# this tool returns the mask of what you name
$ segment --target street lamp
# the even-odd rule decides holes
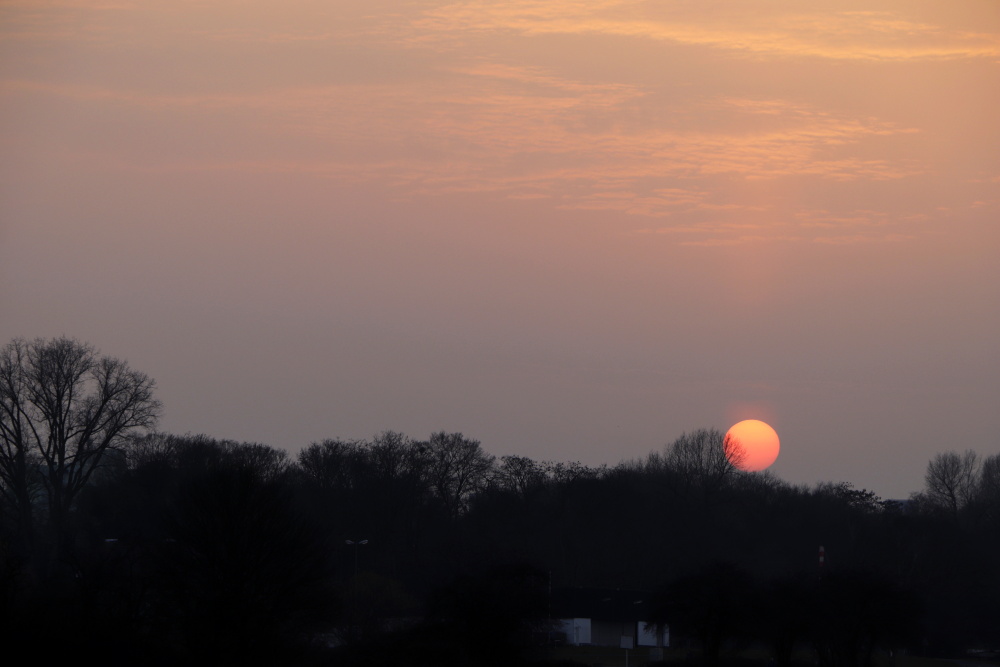
[[[357,615],[358,579],[358,546],[368,544],[368,540],[353,540],[347,539],[344,543],[354,547],[354,576],[351,582],[351,619],[348,626],[348,630],[349,636],[353,639],[359,637],[360,628],[355,628],[355,624],[358,622]]]
[[[355,577],[357,577],[358,571],[358,546],[363,545],[369,544],[367,539],[356,541],[348,539],[344,541],[348,545],[354,545],[354,566],[355,564],[354,573]]]

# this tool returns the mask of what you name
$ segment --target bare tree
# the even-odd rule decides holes
[[[724,438],[723,443],[723,452],[730,465],[741,470],[748,459],[749,454],[743,443],[737,438],[727,433]]]
[[[591,480],[600,478],[607,473],[607,466],[603,465],[596,467],[587,466],[578,461],[562,462],[543,461],[541,465],[545,471],[547,478],[559,484],[570,484],[582,480]]]
[[[961,455],[955,452],[939,453],[929,462],[925,476],[926,496],[933,505],[956,514],[973,500],[977,489],[979,461],[978,455],[973,450],[968,450]]]
[[[351,488],[355,483],[355,474],[356,462],[362,455],[362,447],[358,442],[327,439],[319,443],[315,443],[300,451],[298,458],[299,466],[309,480],[320,488],[328,490]]]
[[[466,509],[470,496],[484,485],[493,467],[495,458],[484,451],[479,441],[467,439],[460,433],[450,433],[441,432],[433,434],[426,444],[427,470],[429,484],[434,494],[448,509],[451,514],[456,517]]]
[[[154,426],[161,404],[153,398],[154,381],[142,373],[132,370],[125,361],[99,355],[93,347],[67,338],[39,340],[14,339],[0,353],[0,489],[19,517],[23,537],[30,540],[32,525],[31,474],[38,471],[44,489],[49,518],[58,540],[63,540],[66,518],[77,495],[98,468],[107,452],[121,445],[130,433]]]
[[[1000,454],[994,454],[983,459],[980,469],[979,478],[976,493],[976,498],[981,514],[989,520],[996,521],[1000,520]]]
[[[0,355],[0,495],[17,519],[19,536],[23,546],[30,539],[33,532],[32,505],[37,490],[41,483],[37,452],[26,443],[32,435],[31,430],[32,422],[27,415],[30,405],[24,405],[29,399],[31,391],[23,369],[27,362],[27,349],[23,341],[16,340],[4,348]]]
[[[547,480],[546,472],[543,465],[527,457],[514,455],[503,456],[494,476],[494,484],[503,489],[514,493],[522,498],[527,498],[531,492],[543,486]]]
[[[404,434],[388,430],[375,435],[370,442],[367,449],[370,462],[376,477],[381,480],[397,480],[419,474],[421,466],[421,453],[417,444]]]
[[[232,459],[236,467],[252,471],[266,482],[271,482],[279,479],[287,473],[291,465],[287,452],[261,443],[233,443],[226,447],[228,456]]]
[[[128,438],[128,442],[124,449],[126,466],[131,471],[158,462],[171,462],[175,459],[180,437],[166,433],[151,431],[146,433],[138,434]]]
[[[985,458],[982,463],[980,471],[979,488],[980,494],[996,500],[1000,500],[1000,454],[995,454]]]
[[[699,486],[710,491],[718,486],[735,471],[733,460],[728,455],[735,457],[738,462],[744,454],[739,444],[734,441],[727,441],[718,430],[699,429],[690,433],[684,433],[665,449],[661,464],[668,470],[679,475],[687,486]]]

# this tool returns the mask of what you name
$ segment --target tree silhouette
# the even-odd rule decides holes
[[[439,432],[433,434],[425,446],[427,461],[426,473],[432,491],[453,517],[457,517],[467,509],[470,496],[484,486],[494,463],[494,457],[483,450],[479,441],[465,438],[461,433],[451,433]]]
[[[933,505],[955,515],[973,499],[977,490],[979,457],[975,452],[968,450],[961,455],[955,452],[939,453],[929,462],[925,476],[926,496]]]
[[[93,347],[67,338],[48,340],[39,338],[31,342],[16,338],[0,352],[0,491],[18,516],[22,540],[31,540],[33,527],[32,478],[37,472],[43,487],[49,520],[56,536],[57,550],[66,540],[67,518],[75,499],[101,464],[107,452],[120,446],[132,431],[153,427],[158,416],[161,404],[153,398],[154,381],[119,359],[99,355]]]

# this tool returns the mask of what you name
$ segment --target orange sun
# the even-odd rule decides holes
[[[780,442],[777,434],[771,426],[759,420],[744,420],[731,427],[725,435],[724,444],[726,456],[735,467],[748,472],[764,470],[774,463],[778,456],[780,449]]]

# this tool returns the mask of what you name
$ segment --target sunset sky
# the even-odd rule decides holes
[[[70,335],[155,377],[167,431],[264,442],[290,451],[327,437],[361,438],[389,428],[422,439],[435,430],[461,431],[494,453],[597,464],[644,456],[687,431],[761,418],[778,430],[783,448],[773,471],[792,484],[845,480],[895,499],[921,489],[927,460],[942,450],[1000,452],[1000,7],[998,0],[626,0],[0,0],[0,340]]]

